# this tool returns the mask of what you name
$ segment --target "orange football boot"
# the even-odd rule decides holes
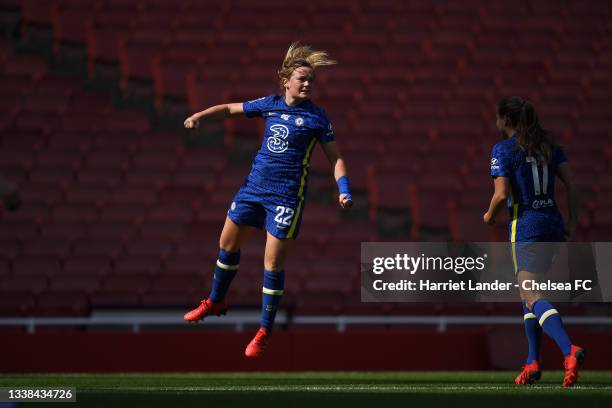
[[[227,311],[227,307],[225,301],[221,301],[220,303],[213,303],[210,299],[206,299],[201,301],[198,307],[188,312],[184,316],[184,320],[192,322],[196,322],[210,315],[217,315],[215,316],[225,315]]]
[[[247,346],[245,350],[245,356],[251,358],[257,358],[262,356],[265,351],[270,335],[268,329],[261,327],[258,331],[253,339]]]
[[[541,373],[538,361],[534,360],[529,364],[524,365],[522,368],[522,372],[516,377],[515,382],[518,385],[532,385],[541,378]]]
[[[585,357],[585,350],[575,345],[571,345],[571,353],[566,356],[564,361],[565,375],[562,385],[566,388],[574,386],[578,381],[578,371],[579,367],[583,364]]]

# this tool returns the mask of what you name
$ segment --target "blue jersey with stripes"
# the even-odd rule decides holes
[[[519,146],[516,135],[495,145],[492,150],[491,165],[491,176],[508,177],[510,185],[510,196],[507,201],[510,212],[510,238],[511,242],[530,241],[563,241],[564,232],[562,218],[557,207],[554,195],[555,187],[555,179],[558,166],[567,160],[563,150],[559,146],[553,145],[548,163],[542,158],[529,157],[525,150]]]
[[[247,179],[247,185],[283,196],[292,201],[302,200],[306,193],[309,162],[314,148],[317,142],[326,143],[334,141],[334,135],[331,124],[324,111],[309,100],[304,101],[292,107],[286,103],[284,96],[278,95],[272,95],[245,102],[243,106],[246,117],[263,117],[265,121],[265,129],[262,144],[258,151]]]

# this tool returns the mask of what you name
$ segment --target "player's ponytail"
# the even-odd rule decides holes
[[[530,102],[519,97],[506,97],[500,101],[497,108],[497,112],[500,117],[510,122],[509,124],[517,131],[518,139],[518,144],[531,156],[539,158],[543,158],[545,162],[549,162],[551,153],[551,147],[553,143],[549,136],[549,132],[541,126],[538,116],[533,106]]]
[[[280,80],[280,85],[281,93],[284,93],[284,80],[288,80],[291,76],[294,70],[300,67],[309,67],[314,70],[318,67],[337,64],[334,60],[330,59],[326,51],[315,51],[309,46],[302,46],[297,42],[292,43],[287,51],[280,70],[277,72]]]

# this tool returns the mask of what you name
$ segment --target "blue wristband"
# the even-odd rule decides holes
[[[338,188],[339,190],[339,194],[346,194],[346,199],[351,200],[352,200],[352,196],[350,191],[349,180],[347,176],[341,176],[337,181]]]

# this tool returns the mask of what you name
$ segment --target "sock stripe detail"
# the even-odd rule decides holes
[[[531,318],[536,318],[538,317],[534,314],[532,313],[528,313],[524,315],[524,320],[533,319]]]
[[[558,314],[558,311],[555,309],[550,309],[545,312],[542,315],[539,320],[540,327],[541,325],[542,327],[544,323],[547,318],[552,315],[557,314]]]
[[[219,260],[218,259],[216,263],[217,267],[218,267],[222,269],[231,271],[232,270],[238,270],[240,265],[228,265],[223,263]]]
[[[283,295],[284,291],[285,290],[274,290],[263,287],[262,291],[264,294],[280,296]]]

